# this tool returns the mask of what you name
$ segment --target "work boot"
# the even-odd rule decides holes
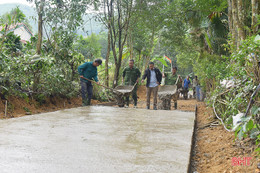
[[[158,107],[154,106],[153,110],[157,110],[157,108]]]
[[[137,105],[137,101],[134,101],[134,107],[138,106]]]
[[[82,107],[87,106],[87,100],[85,99],[83,100],[82,101],[82,106],[84,106]]]
[[[87,99],[86,104],[86,106],[90,106],[91,104],[91,99]]]
[[[146,109],[150,109],[150,106],[147,106]]]
[[[177,102],[176,103],[175,101],[174,106],[177,111]]]

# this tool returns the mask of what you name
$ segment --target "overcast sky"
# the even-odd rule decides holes
[[[0,4],[11,3],[19,3],[21,4],[30,5],[31,7],[32,3],[29,3],[25,0],[0,0]]]

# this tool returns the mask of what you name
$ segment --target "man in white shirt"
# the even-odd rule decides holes
[[[147,89],[147,109],[150,109],[150,98],[152,92],[153,94],[153,109],[156,110],[157,110],[157,101],[158,89],[158,85],[160,85],[162,78],[162,74],[159,69],[155,68],[153,62],[150,62],[149,64],[149,68],[145,70],[145,72],[142,78],[142,83],[147,77],[147,81],[146,85]]]

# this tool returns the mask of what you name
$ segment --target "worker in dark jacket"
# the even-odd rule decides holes
[[[93,93],[93,86],[91,82],[87,80],[86,79],[93,80],[94,79],[98,84],[99,82],[97,75],[97,67],[102,64],[102,60],[101,59],[97,59],[93,62],[86,62],[78,67],[78,71],[80,75],[81,92],[82,96],[82,106],[86,106],[91,104],[91,100]],[[86,90],[88,94],[88,99],[86,99]],[[83,78],[87,78],[85,79]]]
[[[145,70],[145,72],[142,78],[142,83],[147,77],[146,89],[147,87],[147,109],[150,109],[150,98],[152,91],[153,93],[153,99],[154,97],[153,104],[154,104],[153,109],[156,110],[157,110],[157,104],[158,86],[160,85],[162,78],[162,74],[159,69],[155,68],[153,62],[150,62],[149,64],[149,68]]]

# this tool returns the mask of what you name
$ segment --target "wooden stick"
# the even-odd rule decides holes
[[[7,101],[6,99],[5,110],[5,118],[7,115]]]
[[[95,84],[103,87],[111,90],[114,92],[121,93],[119,91],[115,90],[104,85],[98,83],[92,80],[86,78],[82,76],[81,78],[89,81],[95,83]],[[139,82],[136,82],[133,86],[131,92],[132,92],[134,88],[137,84]]]
[[[133,86],[132,90],[130,91],[134,91],[133,90],[137,84],[139,82],[136,82]]]
[[[104,85],[98,83],[92,80],[88,79],[84,77],[81,77],[81,78],[89,81],[95,83],[95,84],[103,87],[111,90],[113,91],[115,90]]]

